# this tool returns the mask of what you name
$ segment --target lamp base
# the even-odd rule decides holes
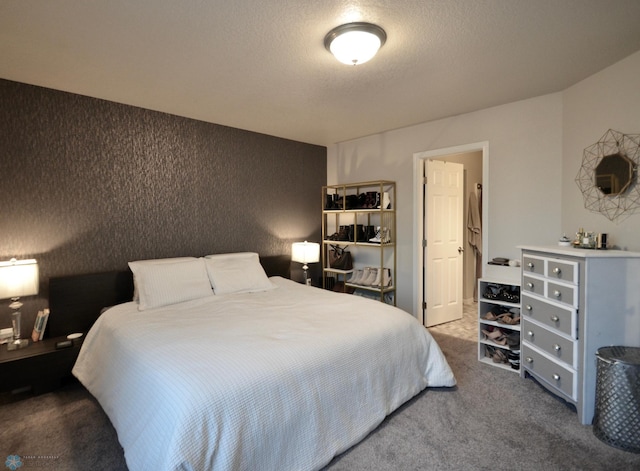
[[[30,343],[28,339],[19,339],[14,341],[10,341],[7,345],[7,350],[10,351],[19,349],[27,347]]]

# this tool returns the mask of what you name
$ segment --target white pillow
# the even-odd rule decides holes
[[[128,262],[137,284],[139,296],[138,307],[140,311],[213,295],[203,258],[192,260],[151,264],[142,262]]]
[[[131,262],[140,265],[149,265],[167,263],[174,263],[178,261],[196,260],[196,257],[178,257],[174,258],[153,259]],[[133,301],[137,303],[139,300],[138,290],[138,286],[134,272],[134,288]]]
[[[259,257],[257,253],[249,252],[241,252],[237,253],[208,255],[205,260],[208,275],[215,294],[218,295],[234,293],[244,293],[262,291],[273,289],[277,286],[271,283],[259,261]]]

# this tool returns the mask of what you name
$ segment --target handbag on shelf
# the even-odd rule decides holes
[[[342,270],[351,270],[353,267],[352,255],[348,250],[339,246],[333,246],[329,251],[329,267],[332,268]]]

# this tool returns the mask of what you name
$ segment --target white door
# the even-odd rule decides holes
[[[428,327],[462,318],[463,306],[463,215],[464,165],[456,163],[433,160],[427,160],[425,164],[424,219],[424,264],[425,268],[424,287],[426,309],[424,313],[425,325]]]

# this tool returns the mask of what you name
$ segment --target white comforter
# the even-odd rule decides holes
[[[130,470],[313,470],[326,465],[333,457],[360,441],[391,412],[426,387],[453,386],[456,381],[439,347],[427,331],[411,315],[383,303],[308,287],[277,277],[271,279],[278,287],[267,292],[215,296],[140,312],[134,303],[119,304],[102,314],[88,334],[72,372],[101,404],[115,427]]]

